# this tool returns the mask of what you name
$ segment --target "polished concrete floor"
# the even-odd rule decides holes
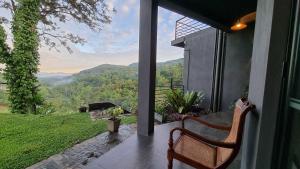
[[[157,126],[156,125],[154,134],[151,136],[139,136],[135,134],[99,158],[92,161],[85,167],[88,169],[167,169],[167,155],[169,131],[175,127],[180,126],[180,122],[175,122],[166,124]],[[205,136],[215,139],[219,140],[224,138],[228,134],[223,132],[211,129],[197,123],[189,121],[187,127],[195,132],[200,133]],[[213,121],[220,123],[228,123],[228,118],[221,118],[216,115],[211,115],[203,117],[208,120]],[[174,169],[190,169],[193,168],[176,160],[174,160]],[[239,158],[238,156],[234,163],[228,168],[233,169],[239,169]]]

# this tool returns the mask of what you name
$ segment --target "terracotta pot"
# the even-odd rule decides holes
[[[108,119],[107,123],[107,127],[108,131],[113,132],[118,132],[119,127],[120,125],[121,119],[113,119],[115,120],[111,119]]]

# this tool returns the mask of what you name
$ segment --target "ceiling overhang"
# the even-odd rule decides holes
[[[257,0],[158,0],[159,6],[175,12],[188,17],[192,18],[209,25],[216,28],[221,29],[225,31],[229,31],[231,26],[241,17],[252,12],[256,11]]]

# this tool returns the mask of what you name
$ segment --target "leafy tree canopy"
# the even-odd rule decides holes
[[[84,24],[94,31],[99,31],[103,28],[104,24],[108,24],[111,23],[111,14],[116,11],[114,9],[110,9],[104,0],[39,0],[39,8],[40,16],[38,26],[38,34],[40,39],[43,43],[51,48],[57,49],[59,45],[63,46],[71,52],[71,49],[68,44],[71,43],[81,43],[81,44],[85,43],[85,39],[75,34],[70,32],[66,32],[61,29],[58,23],[66,23],[70,21],[73,21]],[[13,17],[19,5],[19,0],[0,0],[0,8],[8,9]],[[2,16],[0,16],[0,23],[9,23],[9,19]]]

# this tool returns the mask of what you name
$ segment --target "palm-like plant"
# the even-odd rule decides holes
[[[204,96],[203,92],[194,92],[194,91],[183,93],[183,91],[176,89],[177,90],[172,90],[168,92],[166,96],[168,104],[173,110],[181,114],[185,114],[189,112],[191,108],[194,104],[199,103],[203,101]]]

